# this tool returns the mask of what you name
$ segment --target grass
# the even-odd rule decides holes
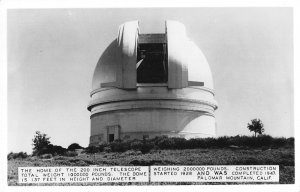
[[[138,166],[163,165],[280,165],[280,184],[290,184],[295,183],[294,162],[294,148],[292,147],[264,148],[266,147],[256,148],[233,148],[227,147],[225,148],[212,148],[208,149],[202,148],[195,149],[167,150],[152,150],[148,153],[144,154],[139,151],[135,151],[131,150],[123,152],[102,152],[94,154],[88,154],[82,153],[75,157],[55,156],[50,159],[40,159],[36,157],[28,157],[24,159],[12,159],[8,160],[8,185],[12,186],[24,184],[18,184],[18,176],[17,171],[18,167],[43,166],[90,166],[94,165],[101,166],[130,166],[134,165]],[[132,183],[65,183],[63,184],[25,184],[27,185],[132,185]],[[201,185],[206,184],[247,184],[245,183],[185,183],[182,182],[178,183],[134,183],[134,185],[182,184],[197,184]]]

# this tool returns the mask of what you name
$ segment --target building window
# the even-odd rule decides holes
[[[167,58],[167,54],[166,39],[165,34],[140,34],[139,39],[137,51],[137,83],[166,83],[168,78]]]

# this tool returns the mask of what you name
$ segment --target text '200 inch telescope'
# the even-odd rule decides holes
[[[91,100],[88,106],[88,110],[91,111],[91,129],[90,146],[97,145],[102,142],[111,142],[117,139],[124,140],[150,138],[164,135],[172,137],[197,138],[198,137],[211,137],[215,136],[216,129],[214,112],[217,108],[217,104],[214,98],[213,82],[211,72],[208,64],[203,54],[196,44],[189,40],[186,34],[184,25],[176,21],[166,21],[165,26],[165,33],[161,34],[140,34],[138,21],[131,21],[123,24],[119,27],[118,37],[109,45],[101,56],[94,72],[91,96]]]

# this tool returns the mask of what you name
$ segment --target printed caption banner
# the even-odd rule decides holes
[[[151,166],[151,170],[150,181],[153,182],[279,182],[279,165],[242,165],[240,166]]]
[[[115,166],[111,167],[19,167],[18,169],[19,183],[67,183],[90,182],[144,182],[149,182],[149,167],[145,166]]]
[[[96,182],[100,183],[113,182],[190,182],[279,182],[279,165],[241,165],[239,166],[149,166],[106,166],[98,167],[100,166],[80,167],[18,167],[18,173],[19,183],[69,183]]]

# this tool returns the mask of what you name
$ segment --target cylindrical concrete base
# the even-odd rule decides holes
[[[118,139],[127,140],[135,139],[152,138],[158,136],[162,136],[190,138],[209,137],[215,137],[215,117],[211,114],[207,112],[192,111],[165,109],[135,109],[133,110],[128,110],[108,112],[95,114],[91,116],[91,130],[90,145],[97,145],[102,142],[109,142]]]

